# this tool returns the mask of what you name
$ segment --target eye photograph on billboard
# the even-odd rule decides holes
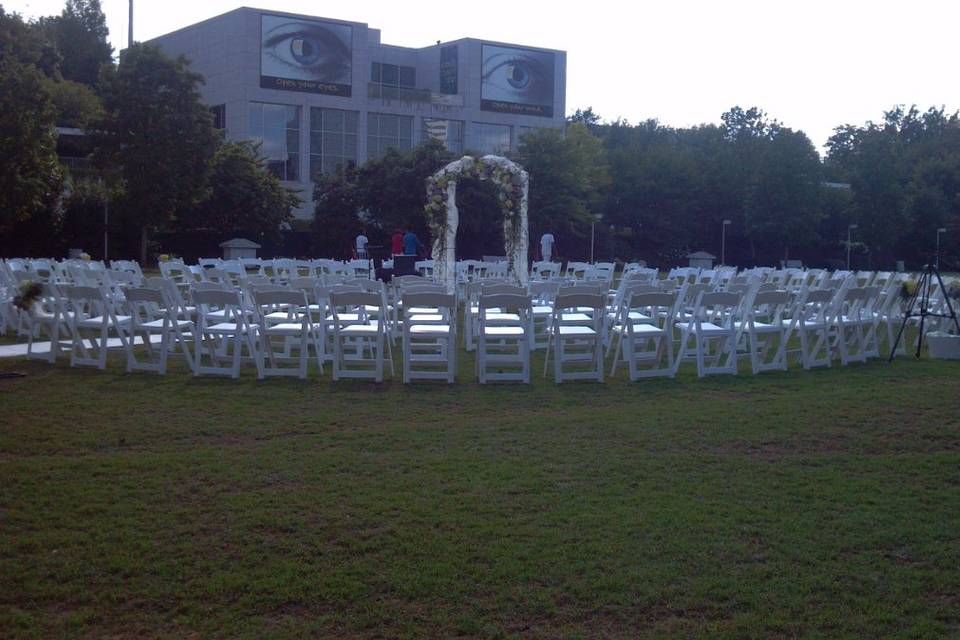
[[[352,84],[352,26],[338,23],[300,19],[264,14],[261,18],[261,73],[260,86],[265,88],[308,92],[350,97]]]
[[[506,46],[482,44],[481,110],[546,117],[553,117],[554,79],[554,53]]]

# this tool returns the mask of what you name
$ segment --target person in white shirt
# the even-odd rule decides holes
[[[549,232],[543,234],[540,241],[541,249],[541,256],[543,261],[547,262],[551,261],[555,240],[553,234]]]
[[[368,239],[365,234],[365,230],[361,229],[360,233],[357,236],[355,242],[357,259],[368,259],[367,251]]]

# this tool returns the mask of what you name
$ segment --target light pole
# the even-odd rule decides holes
[[[721,266],[725,266],[725,239],[726,227],[731,224],[731,220],[727,219],[722,220],[722,234],[721,257]]]
[[[591,228],[590,251],[590,259],[591,265],[594,261],[595,247],[595,227],[596,223],[602,219],[602,215],[592,215],[591,218]]]
[[[940,238],[941,234],[946,232],[947,228],[943,227],[937,229],[936,238],[936,246],[935,265],[937,269],[939,269],[940,253]]]
[[[851,262],[851,246],[852,230],[857,229],[859,225],[855,224],[848,225],[847,249],[846,270],[849,271]]]

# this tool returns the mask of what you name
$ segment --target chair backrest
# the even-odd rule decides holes
[[[527,290],[523,287],[515,285],[499,283],[495,283],[491,284],[483,283],[481,289],[481,296],[486,296],[502,294],[525,296],[527,295]]]
[[[193,297],[194,301],[197,305],[221,307],[241,307],[241,301],[239,292],[220,289],[205,289],[195,288],[193,291]]]
[[[291,308],[291,315],[295,312],[297,308],[306,306],[306,300],[305,293],[301,290],[297,290],[282,288],[275,288],[268,290],[254,290],[253,293],[254,302],[258,308],[268,307],[273,308],[284,307]]]
[[[605,303],[604,298],[601,294],[577,290],[561,289],[554,301],[553,309],[555,315],[562,314],[563,310],[587,308],[596,311],[593,318],[598,319],[603,315],[600,312],[603,311]]]
[[[508,293],[481,294],[479,301],[480,310],[501,308],[510,311],[529,311],[532,306],[531,299],[524,293]],[[483,319],[483,314],[481,314],[481,322]]]
[[[445,310],[448,314],[456,312],[456,299],[454,295],[443,292],[404,292],[402,299],[404,311],[415,308],[435,308],[440,309],[442,314]]]
[[[365,309],[368,307],[375,307],[382,312],[382,298],[381,294],[357,289],[351,290],[346,290],[337,288],[330,291],[330,303],[333,310],[334,319],[338,319],[338,312],[343,309],[355,307],[359,309],[361,313],[361,319],[365,318]]]

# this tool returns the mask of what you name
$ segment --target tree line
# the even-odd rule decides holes
[[[644,261],[661,266],[683,263],[688,252],[705,250],[719,256],[725,233],[727,262],[741,265],[772,264],[797,258],[807,263],[837,267],[845,265],[849,232],[853,267],[892,267],[897,259],[918,266],[932,254],[938,228],[960,233],[960,119],[942,109],[893,108],[878,122],[837,127],[822,158],[806,135],[768,117],[761,109],[733,107],[717,123],[677,129],[652,120],[631,124],[622,120],[605,122],[590,109],[576,111],[563,130],[539,129],[522,136],[517,149],[508,154],[530,172],[530,215],[531,247],[542,232],[553,232],[561,257],[581,260],[590,254],[591,239],[597,258]],[[316,251],[335,255],[347,253],[358,226],[364,226],[376,245],[398,227],[410,226],[422,236],[428,233],[422,214],[425,178],[454,158],[440,144],[430,143],[408,152],[391,151],[382,158],[328,175],[315,185]],[[466,258],[503,252],[495,193],[490,185],[465,178],[457,187],[461,216],[457,251]],[[956,262],[959,245],[948,233],[942,236],[944,263]]]
[[[105,217],[109,219],[113,256],[137,256],[146,263],[151,253],[151,234],[169,229],[243,233],[261,237],[275,233],[292,219],[292,210],[301,203],[299,197],[267,170],[256,143],[226,140],[214,126],[212,115],[200,99],[201,76],[191,71],[186,58],[171,59],[154,46],[134,44],[115,62],[99,0],[68,0],[61,14],[29,22],[0,6],[0,196],[0,248],[7,254],[63,255],[67,247],[79,246],[95,256],[101,254]],[[90,166],[66,168],[58,161],[58,126],[79,129],[85,133],[73,154],[89,156]]]

